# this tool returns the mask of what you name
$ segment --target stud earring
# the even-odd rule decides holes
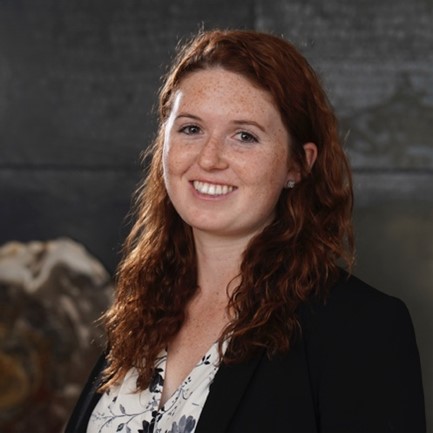
[[[290,189],[294,188],[295,184],[295,181],[291,180],[289,180],[288,182],[287,180],[287,184],[286,182],[285,188]]]

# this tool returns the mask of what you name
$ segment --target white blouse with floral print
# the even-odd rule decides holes
[[[114,432],[133,433],[194,433],[199,418],[209,392],[209,387],[214,378],[219,366],[218,343],[214,343],[171,397],[166,402],[164,406],[159,409],[166,368],[167,352],[163,351],[156,361],[154,377],[148,389],[136,393],[137,370],[131,368],[120,385],[112,388],[103,395],[95,407],[89,421],[86,433],[110,433]]]

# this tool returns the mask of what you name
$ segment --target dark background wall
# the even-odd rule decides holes
[[[370,0],[354,1],[332,0],[241,0],[172,1],[168,0],[0,0],[0,244],[12,240],[44,240],[67,236],[83,244],[113,273],[118,259],[119,246],[126,232],[124,219],[129,207],[131,194],[140,177],[139,155],[153,137],[155,121],[152,110],[159,81],[179,39],[187,37],[201,26],[253,28],[282,34],[297,44],[321,75],[341,121],[342,133],[347,136],[347,148],[354,170],[356,199],[355,216],[358,251],[356,274],[385,292],[398,296],[406,302],[412,314],[420,347],[429,420],[432,430],[433,378],[432,315],[433,297],[433,0]]]

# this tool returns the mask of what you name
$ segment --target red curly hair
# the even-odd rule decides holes
[[[147,177],[136,197],[136,220],[125,242],[123,259],[118,270],[115,302],[104,316],[108,340],[108,366],[105,371],[106,381],[103,390],[118,382],[132,366],[139,371],[138,388],[145,389],[150,382],[156,357],[177,333],[184,322],[186,306],[197,290],[197,264],[191,228],[182,221],[168,198],[163,179],[162,154],[164,124],[171,110],[172,96],[187,75],[197,70],[218,67],[240,74],[256,86],[270,93],[291,138],[290,155],[301,171],[301,181],[291,190],[283,190],[278,202],[274,221],[250,242],[244,253],[240,271],[240,282],[231,295],[229,305],[234,317],[221,334],[220,343],[230,335],[230,344],[222,359],[226,362],[239,362],[249,357],[259,348],[265,348],[269,356],[288,350],[298,330],[297,309],[313,292],[324,296],[339,274],[338,262],[350,269],[353,261],[353,236],[351,219],[353,196],[350,169],[340,141],[336,117],[316,74],[306,60],[293,45],[281,38],[269,34],[239,30],[216,30],[200,33],[183,46],[167,75],[159,96],[159,131],[151,149],[152,160]],[[317,144],[318,156],[312,170],[308,168],[303,147],[308,141]]]

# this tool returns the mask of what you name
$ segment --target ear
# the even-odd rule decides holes
[[[309,170],[311,171],[312,168],[317,158],[318,151],[317,148],[316,144],[312,142],[308,142],[303,145],[305,156]]]
[[[315,143],[311,142],[306,142],[303,146],[308,169],[311,170],[317,158],[318,151]],[[301,175],[300,171],[298,167],[294,167],[288,172],[286,184],[290,185],[292,183],[298,183],[301,179]]]

